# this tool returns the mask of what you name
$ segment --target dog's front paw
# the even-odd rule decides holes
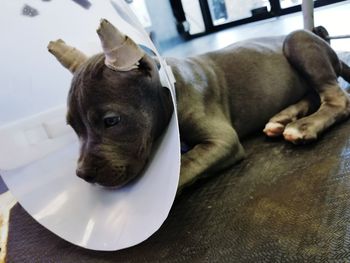
[[[263,131],[268,137],[277,137],[282,135],[285,129],[285,125],[282,124],[277,122],[271,122],[267,123]]]
[[[300,126],[295,123],[290,124],[292,125],[287,125],[283,133],[284,139],[295,144],[304,144],[313,141],[317,139],[317,134],[311,125],[307,125],[306,123],[301,125]]]

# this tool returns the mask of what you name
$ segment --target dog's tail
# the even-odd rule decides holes
[[[329,44],[330,44],[329,34],[325,27],[321,26],[317,26],[312,29],[312,32],[321,38]],[[349,83],[350,83],[350,68],[347,63],[345,63],[340,57],[339,61],[340,60],[341,67],[340,74],[339,74],[343,79]],[[349,61],[349,55],[345,53],[346,61]],[[339,58],[339,53],[338,56]],[[346,53],[348,53],[347,51]],[[342,55],[344,55],[343,53]]]
[[[350,83],[350,69],[349,65],[347,65],[344,61],[340,60],[341,65],[341,69],[340,76],[349,83]]]
[[[317,36],[321,38],[329,44],[330,44],[329,34],[325,27],[321,26],[317,26],[312,29],[312,32],[317,35]]]

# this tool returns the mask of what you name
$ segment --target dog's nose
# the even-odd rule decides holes
[[[90,183],[92,183],[96,182],[96,174],[94,173],[92,173],[80,168],[79,167],[76,171],[76,175],[81,178]]]

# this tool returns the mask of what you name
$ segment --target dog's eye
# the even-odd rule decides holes
[[[121,121],[121,117],[119,116],[108,116],[104,118],[104,124],[106,128],[108,128],[116,125]]]

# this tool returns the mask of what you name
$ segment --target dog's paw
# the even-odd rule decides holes
[[[280,136],[282,135],[285,128],[285,125],[282,124],[277,122],[270,122],[268,123],[267,123],[263,131],[268,137],[275,137]]]
[[[313,131],[311,127],[307,127],[306,125],[303,125],[300,130],[298,127],[288,126],[285,129],[283,133],[284,139],[295,144],[304,144],[313,141],[317,139],[317,134]]]

